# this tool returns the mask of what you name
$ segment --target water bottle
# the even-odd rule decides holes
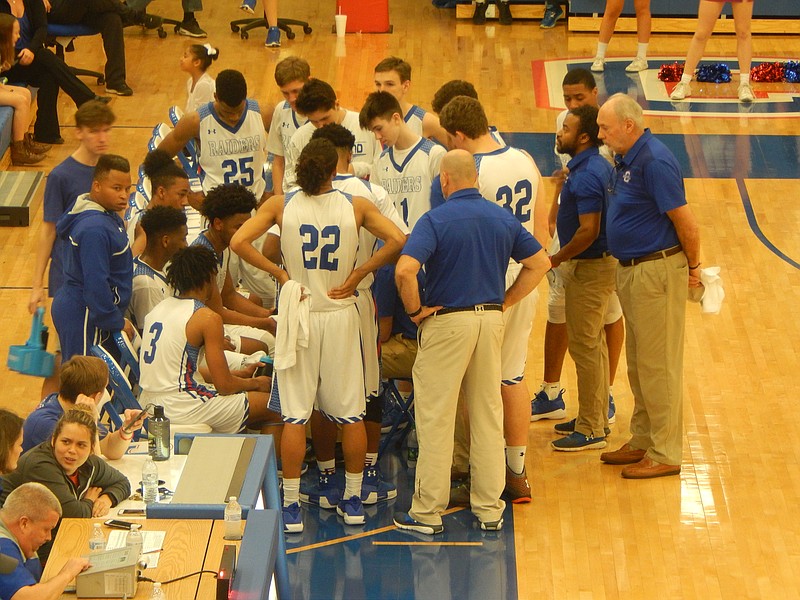
[[[151,457],[156,461],[164,461],[170,458],[170,420],[164,416],[164,406],[155,405],[153,409],[155,415],[148,420],[148,450]]]
[[[89,540],[89,547],[90,553],[95,553],[102,552],[106,547],[106,540],[102,530],[100,523],[93,523],[93,530]]]
[[[141,531],[140,532],[141,525],[132,523],[131,528],[126,537],[126,548],[134,548],[137,559],[142,555],[143,544],[143,537]]]
[[[146,504],[151,504],[159,501],[159,495],[158,488],[159,480],[158,469],[152,457],[148,457],[142,469],[142,492],[143,498]]]
[[[150,598],[152,600],[166,600],[166,596],[162,589],[162,584],[159,582],[154,582],[152,592]]]
[[[419,453],[418,440],[415,426],[412,426],[407,437],[407,461],[409,466],[414,466],[416,465]]]
[[[235,496],[231,496],[226,507],[224,512],[225,530],[224,540],[240,540],[242,537],[241,521],[242,517],[242,509]]]

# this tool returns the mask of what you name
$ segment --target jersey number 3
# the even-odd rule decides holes
[[[163,331],[163,324],[160,322],[154,322],[151,327],[148,333],[151,337],[148,349],[143,353],[142,358],[146,364],[152,364],[155,357],[156,349],[156,345]]]
[[[300,234],[303,239],[302,250],[304,267],[309,270],[316,269],[334,271],[338,269],[338,259],[333,256],[339,248],[340,238],[340,226],[332,225],[324,227],[321,232],[313,225],[305,224],[300,226]],[[320,237],[324,243],[320,248]]]

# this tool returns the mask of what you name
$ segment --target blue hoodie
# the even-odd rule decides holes
[[[72,209],[60,218],[56,227],[57,236],[69,243],[64,256],[64,285],[60,291],[80,299],[90,312],[92,321],[97,328],[107,331],[118,331],[124,327],[124,315],[131,298],[133,271],[132,255],[123,221],[116,213],[106,210],[91,199],[89,193],[78,197]]]

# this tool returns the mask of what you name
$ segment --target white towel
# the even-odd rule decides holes
[[[725,295],[722,279],[719,275],[721,268],[717,266],[701,269],[700,279],[704,287],[704,292],[701,301],[701,313],[719,314]]]
[[[289,280],[281,287],[278,304],[278,312],[275,353],[274,366],[275,370],[284,370],[296,365],[296,348],[307,348],[309,333],[309,315],[311,307],[311,297],[302,299],[303,293],[302,285],[295,281]]]

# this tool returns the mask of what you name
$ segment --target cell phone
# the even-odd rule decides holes
[[[108,519],[104,524],[109,527],[117,529],[130,530],[133,523],[126,521],[115,519]]]
[[[126,508],[120,510],[118,514],[125,516],[146,516],[146,509],[142,508]]]
[[[130,426],[137,422],[144,414],[148,413],[150,409],[153,405],[149,404],[145,406],[143,410],[136,415],[132,420],[124,424],[123,426]]]

